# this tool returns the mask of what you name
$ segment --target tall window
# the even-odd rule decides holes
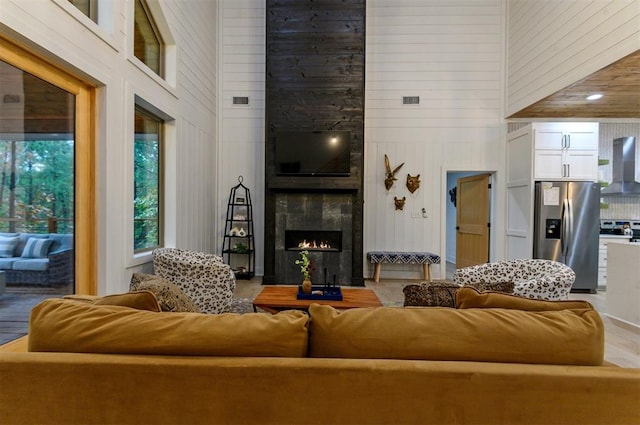
[[[159,247],[162,243],[162,161],[162,127],[163,123],[159,118],[139,107],[135,109],[134,165],[134,252],[146,251]]]
[[[77,8],[84,14],[89,17],[92,21],[97,22],[97,0],[67,0]]]
[[[144,0],[135,0],[134,29],[134,55],[160,76],[164,78],[163,47],[163,41],[157,27],[147,6]]]

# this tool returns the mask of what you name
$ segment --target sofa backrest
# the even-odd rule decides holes
[[[351,358],[457,361],[475,361],[507,363],[580,365],[589,366],[602,365],[604,358],[604,326],[598,313],[592,309],[551,311],[527,311],[497,308],[491,309],[457,309],[434,307],[401,308],[393,307],[365,308],[340,311],[325,305],[312,304],[308,310],[311,316],[309,350],[310,357]]]
[[[73,249],[74,235],[72,234],[63,234],[51,233],[47,235],[53,240],[50,250],[50,252],[67,249]]]
[[[72,300],[60,299],[48,299],[35,306],[31,311],[28,342],[30,351],[130,354],[179,355],[183,356],[276,357],[306,357],[308,340],[308,315],[300,311],[290,310],[275,315],[263,314],[215,314],[155,312],[111,305],[94,305]]]
[[[0,232],[0,237],[10,238],[14,237],[18,237],[19,241],[14,251],[14,255],[17,257],[21,256],[24,248],[29,238],[39,238],[41,239],[48,238],[53,241],[49,249],[50,252],[67,249],[73,249],[73,234],[42,233],[27,233],[29,232],[20,233]]]

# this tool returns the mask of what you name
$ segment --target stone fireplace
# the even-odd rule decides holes
[[[365,2],[319,2],[312,0],[293,2],[266,0],[265,129],[265,209],[264,284],[300,284],[301,274],[294,261],[299,258],[299,241],[292,242],[289,238],[302,236],[302,242],[316,240],[316,247],[309,250],[311,259],[316,268],[312,281],[321,285],[326,279],[332,283],[334,274],[339,285],[363,286],[363,216],[364,136]],[[292,132],[344,131],[350,134],[348,175],[283,175],[277,164],[276,138],[279,133]],[[339,239],[329,242],[331,249],[321,247],[330,237]],[[300,146],[311,146],[311,141],[300,138]],[[318,18],[319,24],[308,24]],[[307,236],[300,232],[310,232]]]
[[[351,285],[352,271],[352,210],[352,198],[349,194],[339,193],[285,193],[276,194],[276,209],[275,266],[278,283],[285,284],[300,284],[301,274],[295,260],[300,258],[298,253],[303,249],[307,249],[315,271],[312,277],[314,284],[324,284],[326,279],[332,283],[335,275],[336,283],[342,285]]]

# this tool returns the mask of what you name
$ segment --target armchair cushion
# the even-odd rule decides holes
[[[166,279],[153,275],[141,273],[134,273],[131,279],[130,288],[131,291],[149,291],[154,294],[162,311],[171,312],[201,312],[198,306],[177,286]]]
[[[230,266],[224,263],[221,257],[215,255],[175,248],[160,248],[153,251],[153,262],[156,275],[165,278],[180,288],[199,308],[203,313],[223,313],[230,307],[236,282],[234,274]]]
[[[464,285],[480,282],[497,282],[512,281],[514,285],[513,294],[534,299],[551,300],[563,300],[567,299],[572,285],[575,279],[575,272],[565,264],[549,260],[539,259],[517,259],[489,263],[458,269],[454,272],[454,282]]]

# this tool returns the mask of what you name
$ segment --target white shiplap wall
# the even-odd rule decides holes
[[[218,251],[221,252],[227,203],[231,188],[238,184],[238,176],[243,175],[243,183],[251,192],[253,208],[256,251],[256,275],[263,275],[264,183],[264,110],[265,36],[265,7],[264,0],[225,0],[220,2],[220,27],[218,32],[220,51],[219,109],[221,113],[219,120],[219,158],[216,184],[219,192],[216,203],[218,212],[215,218],[219,226],[216,235]],[[233,105],[234,96],[249,97],[249,105]]]
[[[158,23],[170,44],[167,82],[161,80],[137,61],[131,54],[133,27],[133,2],[122,0],[105,1],[101,21],[106,25],[98,27],[65,0],[0,0],[0,31],[13,37],[47,59],[97,86],[97,132],[98,290],[100,294],[127,291],[131,272],[139,270],[150,271],[150,255],[134,256],[132,252],[132,169],[133,109],[134,95],[142,98],[165,116],[173,118],[167,125],[166,172],[166,237],[168,245],[213,252],[216,248],[214,226],[216,187],[217,61],[216,40],[217,2],[202,1],[189,3],[166,0],[147,0],[153,12],[157,12]]]
[[[495,220],[501,216],[503,197],[499,194],[504,158],[503,134],[506,128],[501,121],[503,33],[503,2],[498,0],[458,1],[368,0],[367,5],[365,142],[365,206],[364,251],[383,250],[431,251],[445,257],[445,207],[449,197],[446,188],[446,171],[497,171]],[[388,193],[384,187],[384,154],[389,156],[392,167],[404,162],[397,181]],[[383,277],[420,277],[414,267],[404,267],[383,269]],[[406,174],[421,175],[421,188],[411,195],[405,187]],[[394,210],[393,196],[408,197],[403,211]],[[402,96],[420,96],[420,105],[402,105]],[[436,270],[435,277],[444,277],[444,266]],[[366,264],[365,276],[371,276],[370,267]],[[422,218],[422,207],[426,210],[428,218]],[[494,247],[492,256],[500,255]]]
[[[450,1],[438,0],[369,0],[367,4],[365,138],[365,251],[376,249],[428,250],[444,255],[444,207],[447,197],[444,170],[502,171],[504,126],[501,120],[501,91],[503,32],[503,2],[499,0]],[[256,219],[256,274],[262,274],[264,162],[264,0],[259,0],[221,1],[220,54],[220,83],[221,95],[218,222],[223,224],[228,193],[241,173],[252,192]],[[394,165],[406,162],[394,187],[387,195],[383,185],[385,152]],[[406,173],[421,174],[421,188],[412,196],[404,187]],[[389,267],[385,275],[418,277],[415,267],[409,266],[399,270]],[[393,211],[393,195],[408,197],[404,212]],[[420,95],[420,105],[401,106],[402,96]],[[232,96],[250,96],[250,106],[232,106]],[[425,207],[428,218],[411,219],[411,214]],[[497,196],[496,215],[500,215],[501,196]],[[218,230],[219,245],[223,242],[221,226]],[[366,265],[365,276],[372,274]]]
[[[508,24],[507,99],[506,116],[510,115],[616,61],[640,48],[640,0],[596,0],[592,1],[546,0],[508,0]]]

